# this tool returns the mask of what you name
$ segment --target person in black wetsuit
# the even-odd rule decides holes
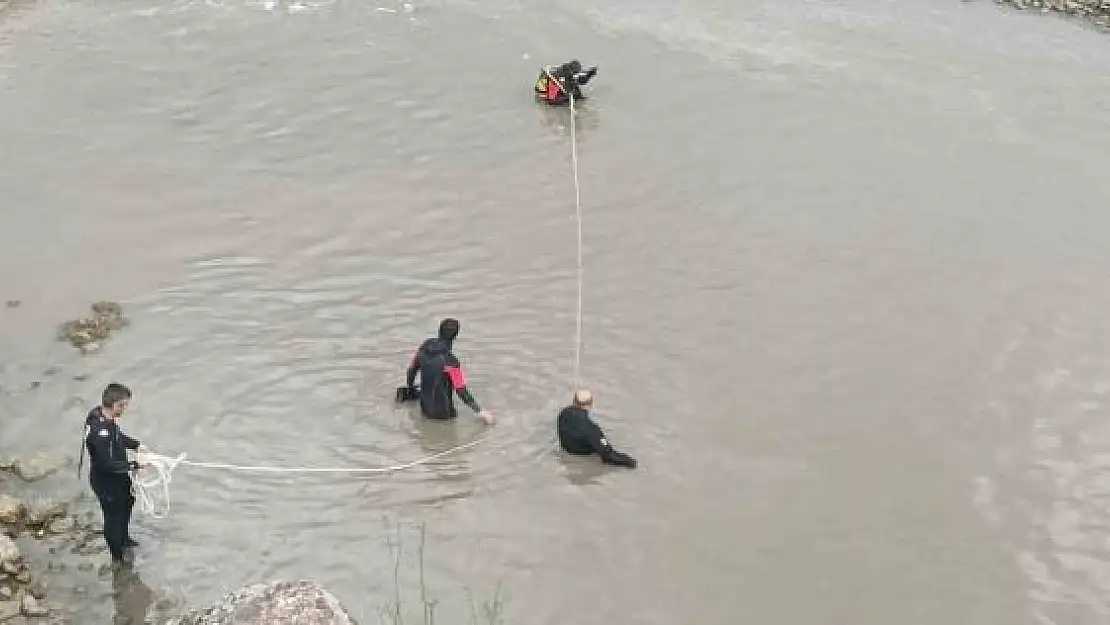
[[[563,450],[573,455],[584,455],[597,454],[604,463],[636,469],[637,460],[615,449],[608,440],[604,432],[589,416],[589,411],[593,405],[592,393],[585,389],[576,391],[571,405],[564,408],[559,414],[557,420],[558,437]]]
[[[437,337],[426,339],[416,351],[406,372],[406,386],[398,389],[397,401],[419,400],[422,413],[428,418],[442,420],[454,419],[458,416],[451,395],[455,394],[488,424],[493,424],[494,417],[478,403],[469,390],[461,364],[452,351],[453,342],[459,333],[460,325],[457,319],[448,318],[441,321]],[[418,372],[420,376],[420,388],[414,384]]]
[[[535,84],[535,91],[538,98],[549,105],[560,106],[569,103],[570,99],[567,92],[570,92],[576,102],[586,98],[579,87],[586,84],[596,75],[598,69],[596,65],[584,71],[579,60],[573,60],[558,66],[542,68]]]
[[[103,533],[109,548],[113,565],[118,566],[123,563],[124,549],[138,546],[137,542],[131,538],[128,527],[135,499],[132,494],[130,471],[139,468],[138,462],[128,462],[127,450],[140,450],[140,442],[126,435],[119,427],[118,420],[128,408],[132,394],[127,387],[117,383],[111,383],[103,391],[101,405],[94,408],[88,413],[85,423],[85,442],[82,452],[81,463],[86,448],[90,459],[89,481],[91,486],[99,501],[103,515]]]

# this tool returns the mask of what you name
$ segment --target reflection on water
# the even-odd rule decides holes
[[[126,568],[121,568],[113,571],[112,578],[112,595],[115,608],[114,621],[115,625],[141,625],[147,622],[148,613],[154,606],[156,599],[155,593],[144,583],[137,570]]]

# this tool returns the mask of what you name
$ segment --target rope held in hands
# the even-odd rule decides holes
[[[132,492],[141,511],[158,520],[168,516],[170,505],[169,484],[175,469],[181,465],[216,470],[289,474],[384,474],[403,471],[476,446],[489,437],[481,436],[472,441],[414,461],[396,465],[373,467],[295,467],[255,466],[192,461],[183,453],[175,457],[161,455],[145,450],[138,454],[137,459],[142,467],[132,474]],[[573,391],[579,386],[582,344],[583,292],[583,251],[582,222],[576,134],[576,107],[573,93],[568,89],[570,115],[571,157],[575,195],[577,238],[576,270],[577,288],[576,324],[573,363]],[[160,488],[164,506],[160,511],[154,495]]]

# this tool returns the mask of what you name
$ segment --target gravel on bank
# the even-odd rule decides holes
[[[1087,19],[1095,24],[1110,29],[1110,0],[995,0],[996,4],[1007,5],[1020,10],[1034,10],[1046,13],[1054,13]]]

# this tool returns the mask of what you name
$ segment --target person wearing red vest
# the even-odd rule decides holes
[[[584,71],[581,64],[578,60],[573,60],[558,66],[542,68],[535,84],[535,91],[538,99],[550,105],[559,106],[569,104],[571,95],[577,101],[585,99],[585,95],[581,92],[580,87],[586,84],[596,75],[598,68],[594,66]]]

